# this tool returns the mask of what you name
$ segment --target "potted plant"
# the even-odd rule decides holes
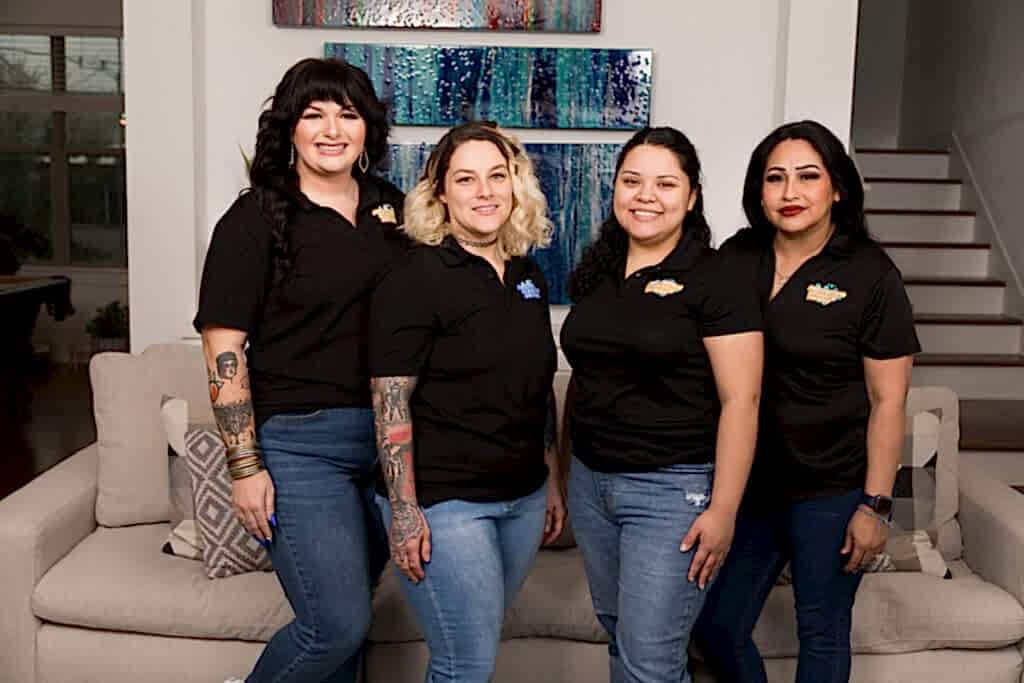
[[[114,300],[102,307],[97,309],[96,315],[90,320],[85,329],[91,339],[93,353],[104,351],[128,351],[129,317],[128,307],[118,300]]]

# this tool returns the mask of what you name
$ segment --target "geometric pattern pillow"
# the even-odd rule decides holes
[[[190,424],[185,437],[186,460],[191,475],[194,501],[195,518],[203,546],[203,558],[208,578],[220,578],[257,570],[271,570],[272,566],[266,551],[254,537],[250,535],[236,518],[232,503],[232,481],[228,471],[224,444],[215,426],[207,424]]]

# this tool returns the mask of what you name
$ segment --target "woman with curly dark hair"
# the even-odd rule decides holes
[[[596,615],[609,634],[610,680],[614,682],[689,683],[686,652],[690,633],[708,586],[728,551],[736,515],[753,456],[762,363],[761,320],[757,300],[748,283],[733,277],[729,266],[710,246],[710,232],[703,210],[699,160],[692,144],[681,132],[668,127],[642,129],[626,143],[617,161],[612,213],[571,277],[569,291],[574,304],[561,329],[562,347],[573,369],[574,396],[569,414],[573,453],[569,483],[570,520],[582,553]]]
[[[370,294],[406,241],[398,232],[404,197],[398,189],[370,172],[384,158],[389,127],[386,111],[363,70],[337,60],[303,59],[286,72],[260,118],[249,188],[229,208],[214,230],[204,269],[195,328],[201,332],[214,411],[226,447],[236,516],[266,547],[296,618],[271,638],[247,681],[355,682],[359,653],[371,620],[371,588],[387,560],[387,539],[371,490],[376,452],[370,395],[367,346]]]
[[[906,399],[914,354],[920,350],[910,304],[898,269],[866,229],[863,185],[853,161],[833,132],[813,120],[781,125],[753,150],[745,177],[742,206],[750,223],[721,248],[736,265],[736,276],[759,293],[765,324],[765,378],[756,461],[736,527],[733,549],[709,595],[694,636],[718,680],[739,683],[767,682],[765,665],[751,636],[766,599],[786,563],[790,563],[800,646],[795,680],[802,683],[841,683],[849,680],[851,664],[851,613],[864,568],[884,549],[892,513],[892,494],[902,449]]]

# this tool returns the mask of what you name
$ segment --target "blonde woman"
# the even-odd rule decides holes
[[[551,228],[545,202],[530,162],[517,141],[492,124],[471,122],[449,130],[431,154],[423,177],[406,201],[404,231],[418,246],[391,272],[374,294],[371,329],[371,386],[383,480],[376,498],[388,526],[392,558],[431,653],[426,681],[488,682],[492,676],[504,611],[522,585],[542,540],[552,540],[560,533],[566,514],[548,416],[556,354],[549,320],[547,287],[541,270],[526,254],[531,248],[547,246]]]

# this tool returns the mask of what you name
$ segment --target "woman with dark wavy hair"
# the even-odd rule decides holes
[[[768,594],[787,562],[791,565],[800,646],[796,678],[798,682],[837,683],[849,680],[851,612],[863,571],[884,548],[892,512],[892,494],[903,442],[905,404],[914,353],[920,351],[909,301],[898,269],[868,232],[864,214],[864,190],[853,161],[834,134],[816,121],[801,121],[780,126],[753,150],[744,182],[743,205],[749,224],[721,248],[736,265],[734,276],[753,285],[761,300],[765,329],[765,376],[756,459],[738,519],[733,549],[709,595],[694,636],[718,680],[740,683],[767,682],[764,663],[751,637]]]
[[[610,680],[614,683],[689,683],[686,652],[691,628],[702,605],[706,589],[729,549],[735,518],[753,456],[761,375],[762,351],[760,311],[748,283],[733,277],[724,260],[710,247],[710,230],[704,215],[699,161],[692,143],[680,132],[668,127],[642,129],[625,144],[616,165],[612,212],[569,280],[573,306],[561,329],[562,347],[573,369],[574,395],[569,413],[573,453],[569,482],[570,520],[582,552],[596,616],[609,634]]]
[[[387,538],[373,498],[373,471],[376,457],[367,350],[370,294],[406,241],[398,231],[404,197],[398,189],[370,172],[384,158],[389,127],[386,112],[364,71],[338,60],[304,59],[286,72],[260,118],[249,188],[231,206],[215,227],[205,264],[194,327],[201,332],[214,411],[226,447],[236,515],[246,529],[266,547],[296,618],[272,637],[246,681],[355,682],[360,649],[371,621],[371,588],[387,561]]]

